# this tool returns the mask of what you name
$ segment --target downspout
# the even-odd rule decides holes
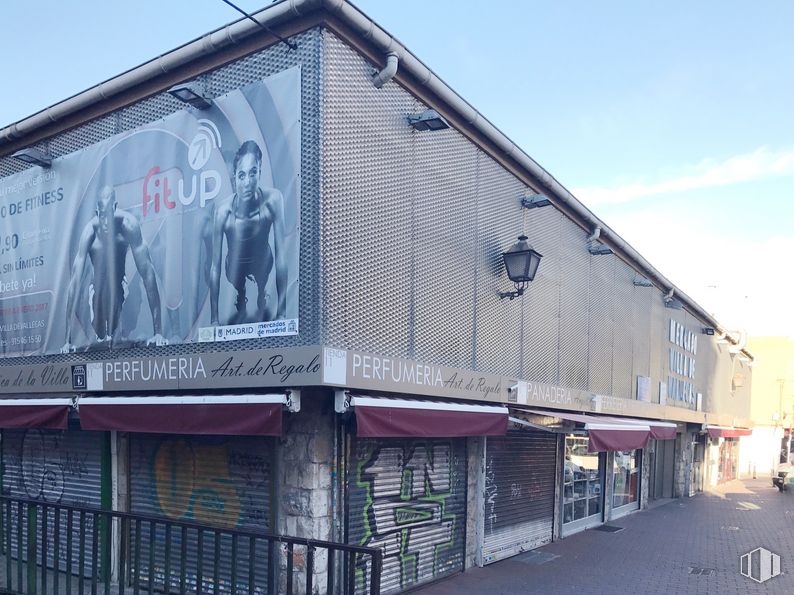
[[[396,73],[398,68],[399,60],[398,54],[395,52],[388,52],[386,64],[383,69],[373,74],[373,83],[376,88],[382,88],[385,84],[391,80]]]
[[[601,228],[600,226],[596,226],[593,232],[590,236],[587,237],[587,241],[589,245],[599,240],[601,233]]]

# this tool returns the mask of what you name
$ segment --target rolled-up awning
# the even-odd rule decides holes
[[[282,411],[287,402],[287,395],[282,394],[247,395],[113,397],[82,397],[77,402],[81,428],[88,430],[108,430],[155,433],[220,435],[280,436],[282,432]]]
[[[68,419],[69,411],[72,405],[72,398],[46,398],[0,399],[0,428],[10,429],[21,428],[66,429],[68,425]]]
[[[644,425],[648,425],[650,428],[651,438],[658,440],[666,440],[675,439],[677,432],[677,425],[672,422],[667,422],[655,420],[649,420],[633,418],[613,417],[609,419],[621,422],[634,423]]]
[[[613,417],[569,412],[541,410],[528,410],[529,413],[554,417],[582,424],[588,433],[589,439],[588,448],[589,452],[618,451],[625,451],[646,448],[651,436],[651,429],[647,422],[640,420],[625,420]]]
[[[350,396],[349,405],[355,413],[358,437],[455,437],[478,436],[498,436],[506,434],[508,423],[508,409],[503,406],[492,406],[431,401],[359,396]]]
[[[743,428],[711,425],[707,425],[706,430],[711,438],[731,438],[744,436],[748,436],[752,434],[752,430],[748,428]]]

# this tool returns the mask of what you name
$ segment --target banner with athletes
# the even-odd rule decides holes
[[[300,68],[294,68],[213,99],[209,109],[184,109],[165,118],[109,138],[77,152],[53,160],[49,168],[34,167],[0,180],[0,354],[7,356],[42,354],[145,345],[264,337],[298,333],[300,174]]]

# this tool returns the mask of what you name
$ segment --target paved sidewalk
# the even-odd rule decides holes
[[[654,594],[691,593],[695,594],[794,593],[794,494],[782,494],[772,487],[769,479],[730,482],[713,491],[633,514],[607,524],[624,527],[623,531],[612,533],[589,530],[524,554],[481,568],[476,568],[417,591],[422,595],[448,595],[466,593],[497,595],[538,593],[585,594]],[[781,575],[760,585],[739,573],[740,556],[758,547],[764,547],[781,556]],[[691,574],[692,567],[713,569],[710,575]]]

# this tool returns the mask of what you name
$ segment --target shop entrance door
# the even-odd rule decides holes
[[[675,440],[656,440],[651,466],[650,475],[649,495],[651,500],[655,500],[673,497],[674,470],[675,452]]]
[[[565,459],[563,467],[562,514],[562,533],[563,537],[603,523],[603,509],[605,466],[605,453],[588,453],[589,437],[570,435],[565,437]]]

